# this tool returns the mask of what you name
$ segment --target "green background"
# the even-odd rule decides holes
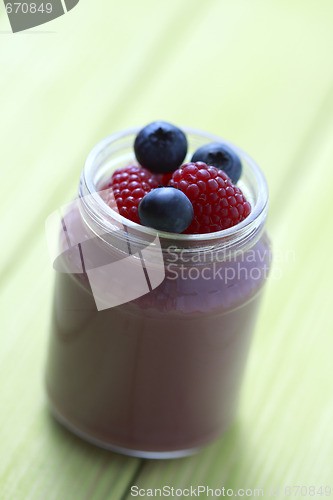
[[[4,8],[0,12],[0,170],[1,241],[0,432],[0,500],[113,500],[130,498],[130,485],[152,488],[166,484],[178,488],[201,484],[217,488],[263,488],[268,499],[270,487],[283,489],[286,485],[333,486],[332,305],[333,66],[333,1],[193,0],[98,2],[83,0],[69,13],[31,31],[12,34]],[[273,272],[268,283],[245,376],[238,419],[231,431],[197,455],[186,459],[158,462],[127,458],[94,448],[63,430],[48,414],[43,379],[53,281],[44,235],[44,221],[48,215],[75,195],[79,175],[88,152],[100,139],[120,129],[145,124],[157,118],[213,132],[239,145],[253,156],[265,172],[271,193],[268,226],[275,254]]]

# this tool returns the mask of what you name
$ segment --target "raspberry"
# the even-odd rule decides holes
[[[153,174],[146,169],[139,166],[132,165],[117,169],[113,174],[110,181],[102,188],[107,191],[111,187],[120,214],[133,222],[140,223],[138,216],[138,205],[142,198],[153,189],[158,187],[159,183]],[[112,196],[103,195],[104,201],[112,207]]]
[[[173,172],[169,172],[171,173],[159,174],[151,174],[154,179],[158,182],[158,185],[163,185],[161,186],[167,187],[168,186],[173,174]]]
[[[224,172],[212,166],[208,166],[202,162],[191,162],[183,165],[173,173],[172,179],[170,180],[169,185],[178,188],[185,193],[193,205],[194,213],[194,217],[192,222],[185,232],[188,234],[197,234],[214,232],[234,226],[246,218],[251,213],[251,207],[239,187],[235,186]]]

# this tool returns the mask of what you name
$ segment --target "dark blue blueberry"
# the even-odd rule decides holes
[[[181,233],[186,230],[191,223],[194,215],[192,204],[186,195],[181,191],[173,187],[158,187],[145,195],[140,202],[138,206],[138,214],[140,222],[144,225],[153,228],[157,230],[175,233]]]
[[[191,161],[194,162],[200,161],[224,171],[230,178],[235,185],[238,181],[242,172],[242,165],[239,157],[231,148],[224,144],[217,142],[213,142],[199,148],[193,155]]]
[[[166,173],[174,171],[182,164],[187,152],[187,140],[185,134],[177,127],[169,123],[162,121],[155,121],[142,129],[136,137],[134,144],[135,155],[140,165],[154,173]]]

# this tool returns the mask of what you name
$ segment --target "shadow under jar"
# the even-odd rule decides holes
[[[89,155],[80,179],[78,202],[67,207],[60,237],[61,254],[57,262],[52,325],[46,373],[46,385],[51,408],[56,418],[69,429],[83,438],[100,446],[126,454],[148,458],[168,458],[189,455],[216,438],[230,426],[235,416],[240,388],[262,291],[268,274],[271,258],[269,241],[264,229],[268,203],[267,185],[260,169],[243,151],[227,142],[242,158],[243,174],[238,184],[251,204],[251,214],[237,226],[216,233],[193,235],[158,233],[152,229],[138,225],[122,217],[105,203],[98,192],[115,169],[135,162],[133,144],[137,129],[114,134],[100,142]],[[142,255],[147,248],[151,249],[151,267],[160,265],[159,258],[163,255],[165,278],[159,285],[143,295],[113,307],[97,308],[96,293],[112,295],[121,285],[118,274],[114,282],[102,279],[93,289],[80,244],[69,246],[68,241],[89,242],[91,254],[98,255],[101,277],[106,260],[111,257],[121,269],[129,252],[142,270]],[[207,133],[185,128],[189,144],[188,162],[196,148],[209,142],[222,139]]]

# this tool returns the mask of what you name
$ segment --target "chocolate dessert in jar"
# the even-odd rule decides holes
[[[147,458],[171,458],[192,454],[225,432],[235,418],[241,384],[263,289],[269,270],[271,255],[265,228],[268,202],[267,186],[262,172],[252,159],[237,147],[211,134],[186,128],[181,131],[185,138],[172,134],[164,122],[156,122],[143,129],[133,129],[111,135],[99,143],[89,155],[81,175],[78,198],[62,210],[58,257],[54,263],[56,275],[52,324],[46,374],[47,391],[52,412],[61,423],[81,437],[100,446],[122,453]],[[140,139],[149,141],[140,152]]]

